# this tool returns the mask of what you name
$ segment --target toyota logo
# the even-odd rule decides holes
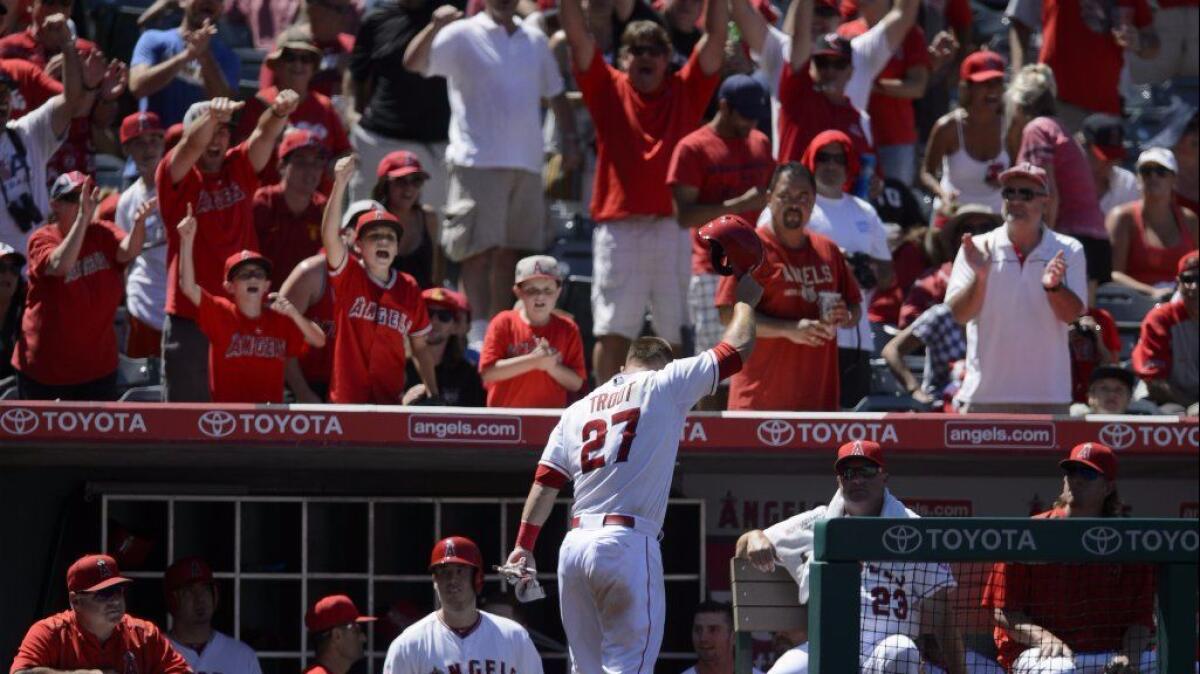
[[[1093,555],[1102,556],[1110,555],[1120,550],[1122,544],[1121,537],[1118,531],[1110,527],[1098,526],[1084,531],[1081,538],[1082,547]]]
[[[1122,450],[1127,448],[1133,444],[1135,439],[1135,430],[1130,425],[1123,423],[1111,423],[1104,426],[1099,432],[1099,438],[1103,443],[1116,450]]]
[[[5,411],[0,417],[0,429],[11,435],[27,435],[37,430],[39,423],[38,417],[36,413],[26,408],[15,408]]]
[[[908,554],[914,552],[921,546],[923,539],[922,533],[913,527],[906,525],[894,525],[883,532],[881,541],[884,548],[895,554]]]
[[[795,430],[792,424],[786,421],[778,419],[770,419],[760,423],[757,429],[757,434],[759,441],[768,446],[775,447],[783,446],[789,444],[793,439],[795,434]]]
[[[219,410],[212,410],[201,415],[198,420],[198,429],[204,434],[213,438],[221,438],[230,435],[235,429],[236,421],[234,416],[228,412]]]

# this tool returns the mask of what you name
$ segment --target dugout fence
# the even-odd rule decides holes
[[[1095,624],[1081,626],[1094,632],[1122,629],[1142,601],[1153,611],[1153,656],[1158,674],[1194,672],[1197,652],[1197,555],[1200,541],[1197,519],[1095,519],[925,518],[919,519],[841,518],[817,523],[811,564],[809,616],[809,672],[816,674],[844,674],[860,671],[860,659],[869,660],[872,645],[863,643],[886,631],[889,619],[901,627],[908,612],[918,610],[921,593],[936,585],[946,569],[960,572],[952,614],[959,632],[991,626],[979,624],[992,616],[981,597],[997,591],[987,587],[1004,581],[995,564],[1004,561],[1012,593],[1024,583],[1023,593],[1047,604],[1031,610],[1088,613]],[[1099,597],[1108,586],[1126,594],[1101,606],[1080,603],[1089,591]],[[936,655],[897,671],[939,671],[941,648],[931,646]],[[1102,663],[1086,663],[1080,656],[1078,670],[1067,670],[1061,660],[1033,671],[1105,671]],[[923,614],[920,634],[937,630]],[[882,596],[899,588],[907,594],[902,598]],[[875,589],[864,578],[882,579]],[[971,617],[971,609],[983,609],[982,617]],[[1018,573],[1026,574],[1024,581],[1015,580]]]

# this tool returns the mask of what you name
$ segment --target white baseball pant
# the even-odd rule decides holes
[[[864,647],[861,662],[861,674],[920,674],[921,655],[913,639],[903,635],[890,635],[881,639],[871,646]],[[784,653],[775,663],[767,674],[808,674],[808,642],[796,646]]]
[[[634,529],[617,526],[606,526],[599,528],[576,528],[567,533],[560,549],[558,572],[561,615],[575,674],[652,674],[660,651],[665,620],[665,590],[660,546],[655,538]]]
[[[1103,674],[1107,666],[1114,656],[1116,652],[1075,653],[1073,657],[1042,658],[1038,648],[1031,648],[1022,652],[1013,664],[1012,670],[1013,674]],[[1140,672],[1149,673],[1158,671],[1155,651],[1144,651],[1138,666]]]

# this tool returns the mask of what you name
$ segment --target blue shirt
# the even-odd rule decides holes
[[[210,98],[205,91],[198,61],[193,60],[175,75],[171,82],[158,92],[139,100],[139,110],[156,112],[165,126],[181,122],[187,110],[193,103]],[[140,37],[135,46],[131,61],[131,68],[140,65],[152,66],[163,62],[184,51],[186,44],[178,28],[166,30],[147,30]],[[221,41],[219,37],[212,37],[209,47],[216,59],[227,83],[236,91],[239,82],[241,65],[239,56]]]

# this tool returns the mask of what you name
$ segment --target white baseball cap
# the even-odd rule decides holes
[[[534,255],[522,259],[517,263],[515,271],[515,283],[519,284],[525,281],[537,278],[545,278],[562,283],[563,277],[562,271],[558,262],[554,257],[546,255]]]
[[[1135,166],[1139,169],[1146,164],[1156,164],[1168,169],[1173,173],[1178,173],[1178,169],[1176,159],[1172,151],[1168,149],[1160,147],[1153,147],[1144,151],[1140,154]]]
[[[354,226],[359,215],[369,211],[377,210],[386,211],[386,207],[378,201],[371,199],[363,199],[351,203],[346,209],[343,216],[341,224],[341,229],[345,229]]]
[[[12,246],[4,242],[0,241],[0,259],[9,258],[9,257],[16,258],[20,266],[24,266],[26,259],[24,255],[19,252]]]

